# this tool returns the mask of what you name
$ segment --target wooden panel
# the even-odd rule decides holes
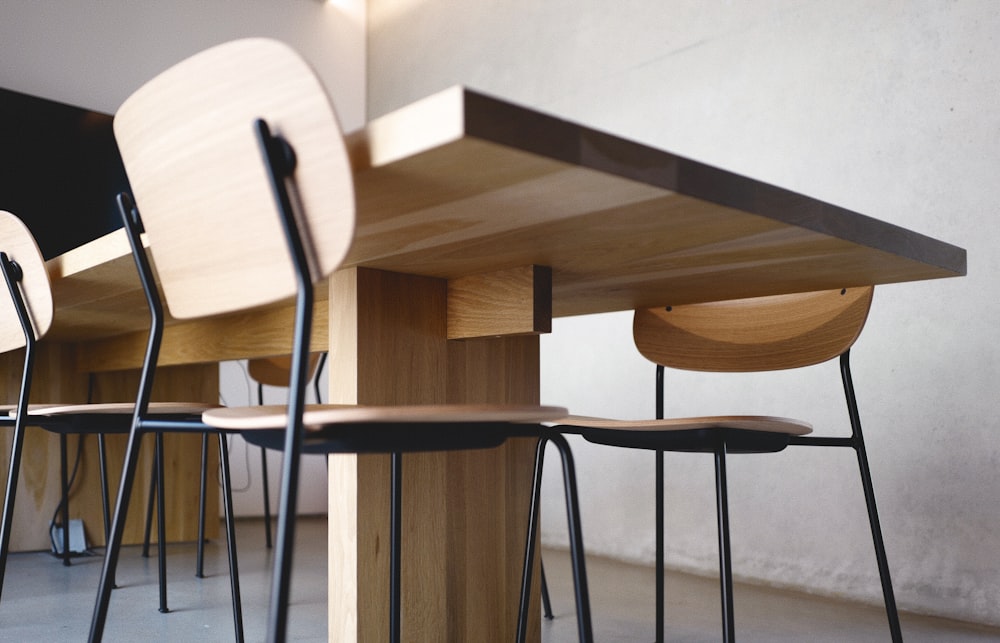
[[[291,349],[294,306],[283,306],[183,323],[177,323],[167,326],[164,333],[159,362],[160,366],[211,362],[288,354]],[[78,371],[100,372],[141,367],[148,335],[145,330],[82,343],[78,346],[75,366]],[[327,308],[324,298],[314,307],[312,345],[318,352],[327,348]],[[324,281],[323,290],[328,291]]]
[[[20,268],[20,287],[36,338],[44,336],[51,324],[53,316],[53,298],[42,255],[32,234],[21,220],[9,212],[0,210],[0,237],[3,241],[2,250],[11,262]],[[25,334],[13,301],[8,292],[4,278],[0,274],[0,284],[2,288],[0,299],[0,352],[25,347]]]
[[[531,441],[521,439],[499,449],[470,453],[407,454],[404,459],[403,636],[412,640],[511,640],[514,635],[533,453]],[[538,402],[538,337],[446,341],[446,281],[363,269],[348,269],[331,277],[331,401],[385,404],[459,402]],[[331,641],[380,640],[386,638],[388,607],[388,564],[389,464],[386,456],[337,456],[330,458],[330,607]]]
[[[742,372],[790,369],[816,364],[835,358],[851,347],[857,339],[867,319],[874,287],[865,287],[676,306],[669,306],[637,310],[634,315],[633,333],[636,346],[641,354],[652,362],[668,367],[702,371]]]
[[[49,550],[48,526],[61,496],[59,473],[59,440],[58,435],[30,426],[26,435],[12,536],[12,551]],[[171,435],[165,440],[167,483],[167,533],[169,541],[192,541],[196,539],[200,465],[200,437]],[[53,401],[81,403],[87,400],[88,377],[62,367],[72,348],[50,343],[42,346],[36,365],[32,401],[38,403]],[[92,546],[102,546],[104,539],[96,436],[86,436],[83,442],[77,479],[71,490],[70,517],[83,519],[88,540]],[[191,401],[218,401],[218,367],[189,366],[159,371],[153,399],[185,399]],[[146,439],[125,533],[125,544],[141,543],[152,455],[152,439]],[[94,401],[134,401],[137,388],[137,373],[127,372],[99,376],[95,379]],[[17,352],[1,355],[4,399],[13,403],[19,390],[22,359]],[[107,445],[112,504],[115,498],[125,449],[125,436],[109,436]],[[218,516],[218,497],[215,472],[218,464],[217,445],[213,440],[210,461],[210,492],[208,496],[208,516]],[[9,460],[11,430],[4,432],[0,465],[6,470]],[[70,465],[76,457],[78,438],[72,435],[69,439]],[[208,521],[206,533],[215,538],[219,531],[218,521]],[[0,487],[7,485],[5,476]]]
[[[532,439],[507,440],[502,449],[448,453],[451,475],[449,503],[463,509],[449,514],[449,552],[464,557],[466,574],[452,578],[449,589],[454,601],[451,615],[460,640],[510,641],[516,633],[521,578],[536,441]],[[483,338],[449,342],[449,376],[448,401],[454,403],[478,402],[539,404],[539,342],[537,336],[500,338]],[[536,557],[532,605],[529,610],[529,640],[540,640],[540,607],[539,561]]]
[[[553,267],[553,314],[558,316],[653,306],[668,301],[683,303],[962,275],[966,269],[965,250],[818,200],[465,90],[455,88],[376,120],[349,139],[355,169],[359,217],[357,237],[347,263],[449,278],[532,264]],[[437,134],[437,138],[394,135],[401,126]]]
[[[448,282],[448,339],[456,339],[493,336],[546,333],[551,332],[551,268],[540,266],[526,266],[508,270],[457,278]]]
[[[262,119],[294,148],[295,201],[313,278],[321,279],[338,268],[354,234],[354,204],[351,170],[336,114],[323,86],[311,68],[289,45],[269,39],[251,38],[226,42],[189,57],[146,82],[120,105],[114,119],[115,136],[165,292],[173,314],[182,319],[231,312],[284,300],[295,293],[296,286],[284,234],[254,128],[255,120]]]

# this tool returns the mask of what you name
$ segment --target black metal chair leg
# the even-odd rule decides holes
[[[655,590],[656,610],[655,639],[656,643],[663,643],[665,639],[665,587],[664,583],[665,565],[665,535],[664,530],[665,516],[664,503],[665,505],[664,490],[665,479],[664,470],[664,451],[656,450],[655,480],[656,484],[655,537]]]
[[[277,516],[276,543],[274,555],[272,585],[269,610],[267,640],[271,643],[280,643],[286,640],[286,635],[295,533],[295,515],[296,511],[302,436],[302,428],[298,427],[298,434],[290,432],[286,437],[279,509]]]
[[[24,426],[16,426],[13,437],[7,484],[4,500],[3,515],[0,525],[0,592],[2,592],[3,583],[8,555],[19,471],[23,448]]]
[[[209,436],[207,432],[202,432],[201,459],[200,489],[199,502],[199,516],[196,557],[196,578],[204,578],[204,556],[205,534],[206,504],[207,482],[208,450],[208,442]]]
[[[541,596],[543,608],[543,616],[548,620],[552,620],[554,619],[545,571],[544,564],[540,556],[539,558],[541,589]]]
[[[61,510],[62,528],[62,558],[64,566],[70,566],[69,523],[69,493],[68,470],[68,447],[67,443],[68,439],[66,433],[60,433],[59,437],[60,447],[60,472],[62,495]]]
[[[227,548],[229,564],[235,633],[235,640],[239,643],[244,642],[244,635],[238,569],[236,533],[232,500],[232,492],[227,442],[224,433],[219,433],[219,443],[222,485],[223,483],[224,508],[227,536]]]
[[[893,643],[900,643],[903,639],[893,590],[885,547],[879,520],[870,470],[850,367],[850,350],[840,356],[840,368],[852,430],[852,441],[858,461],[877,561],[885,606]]]
[[[516,643],[524,643],[526,639],[530,602],[530,592],[536,546],[538,526],[538,507],[539,503],[544,460],[544,451],[547,441],[544,437],[539,439],[536,448],[536,455],[529,510],[524,562],[517,634]]]
[[[99,456],[99,462],[101,482],[102,508],[105,545],[109,542],[111,530],[111,511],[109,495],[108,474],[106,442],[105,435],[101,432],[98,436]],[[112,578],[112,588],[118,587]]]
[[[264,512],[265,536],[266,549],[272,549],[271,509],[270,504],[269,477],[266,448],[261,447],[261,462]],[[257,387],[258,401],[258,405],[263,405],[264,401],[263,384],[258,382]]]
[[[401,551],[402,529],[402,453],[392,453],[391,479],[390,560],[390,643],[399,643],[401,634]]]
[[[147,510],[145,520],[143,546],[141,550],[141,556],[148,559],[150,547],[152,522],[156,496],[157,473],[156,468],[156,459],[154,455],[153,468],[151,472],[147,502]]]
[[[664,494],[665,477],[664,472],[664,450],[656,450],[655,480],[656,484],[655,499],[656,504],[655,513],[655,594],[656,606],[655,643],[663,643],[665,639],[665,588],[664,584],[665,552],[665,537],[664,528],[665,520],[664,505],[665,501]],[[655,419],[663,419],[665,411],[665,369],[663,365],[657,364],[655,370]]]
[[[568,443],[561,434],[553,434],[548,438],[559,450],[562,461],[571,557],[573,566],[579,635],[581,643],[592,643],[593,636],[589,598],[589,591],[586,573],[585,556],[577,490],[574,461]]]
[[[169,610],[167,603],[166,532],[165,525],[166,521],[164,472],[164,445],[162,432],[155,435],[156,447],[155,451],[156,467],[157,501],[158,558],[159,591],[160,601],[159,612],[168,614]]]
[[[735,640],[734,632],[733,593],[728,507],[726,465],[726,446],[724,441],[716,446],[715,457],[718,532],[719,540],[720,578],[722,606],[723,641],[729,643]]]
[[[887,616],[889,623],[893,643],[901,643],[903,639],[893,590],[885,547],[880,525],[870,471],[863,443],[856,449],[868,512],[870,525],[878,566]]]
[[[266,548],[271,550],[272,546],[271,511],[270,502],[269,479],[267,460],[267,452],[265,448],[260,447],[263,493],[264,516]]]
[[[106,543],[110,532],[110,516],[111,516],[108,484],[106,442],[104,434],[98,434],[99,459],[99,463],[101,483],[102,505],[102,512],[105,541]]]
[[[129,437],[121,480],[113,518],[110,537],[106,549],[100,582],[90,631],[89,642],[94,643],[102,639],[107,616],[124,529],[132,488],[137,467],[141,442],[141,433],[134,432]]]
[[[541,483],[544,461],[544,452],[546,444],[551,441],[558,449],[562,460],[572,563],[573,567],[579,637],[580,641],[588,643],[593,642],[593,636],[584,551],[574,464],[569,445],[561,434],[554,433],[540,437],[536,450],[536,461],[529,513],[518,624],[517,641],[523,643],[526,638],[530,597],[530,590],[536,545],[538,525],[538,509],[540,502]]]

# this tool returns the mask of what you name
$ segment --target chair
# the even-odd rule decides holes
[[[539,422],[560,417],[563,410],[555,407],[490,405],[441,405],[389,407],[328,405],[306,408],[304,402],[315,284],[340,266],[353,239],[354,209],[352,174],[342,134],[326,93],[308,65],[286,45],[261,38],[226,43],[195,55],[162,73],[130,96],[115,115],[114,129],[135,200],[134,206],[119,197],[136,261],[151,308],[159,310],[159,292],[139,235],[144,230],[165,301],[175,320],[195,319],[263,306],[295,297],[288,407],[250,407],[203,414],[204,423],[219,430],[268,433],[285,452],[267,640],[285,639],[294,537],[299,461],[304,442],[331,452],[392,453],[392,494],[390,630],[394,641],[399,641],[401,473],[402,452],[496,447],[511,435],[543,435]],[[101,638],[117,551],[109,546],[92,626],[91,640]],[[573,531],[580,558],[577,573],[578,586],[586,588],[578,520]],[[130,478],[125,474],[114,523],[128,501]],[[148,352],[146,368],[150,377],[156,362],[156,351]],[[569,489],[571,515],[575,514],[575,488]],[[154,328],[162,327],[162,314],[156,312]],[[562,447],[566,442],[557,434],[550,439]],[[580,604],[577,611],[589,617],[587,604]],[[581,625],[581,639],[590,640],[589,632]],[[572,464],[568,449],[563,450],[564,460]]]
[[[44,262],[32,236],[22,222],[9,212],[0,211],[0,250],[9,296],[0,300],[0,350],[13,350],[20,343],[26,353],[19,400],[10,417],[1,418],[4,424],[12,423],[15,428],[0,537],[0,587],[5,571],[23,446],[24,426],[37,426],[60,434],[62,493],[61,510],[63,518],[63,550],[64,564],[68,564],[69,547],[68,532],[68,508],[69,486],[67,482],[65,436],[95,434],[100,438],[100,468],[105,517],[105,535],[110,532],[108,523],[106,460],[103,441],[104,434],[126,433],[134,404],[28,405],[36,343],[48,330],[52,317],[52,295]],[[154,410],[162,417],[197,417],[213,405],[181,403],[155,403]],[[165,558],[160,556],[160,611],[166,611]],[[161,521],[161,543],[164,534]]]
[[[3,297],[5,315],[0,321],[5,327],[5,343],[0,349],[5,352],[23,346],[30,355],[26,355],[19,398],[30,395],[31,374],[35,341],[46,333],[52,318],[52,298],[47,274],[33,236],[14,214],[0,210],[2,242],[9,257],[17,254],[17,259],[11,260],[8,283],[9,299]],[[16,405],[2,407],[5,415],[0,417],[0,426],[15,426],[0,534],[0,592],[2,588],[8,553],[23,443],[23,432],[29,413],[37,412],[44,407],[40,405],[25,406]],[[57,512],[61,514],[63,522],[62,555],[64,565],[70,565],[69,520],[69,483],[67,473],[67,434],[72,433],[97,433],[99,438],[100,476],[105,512],[105,526],[107,526],[107,475],[104,435],[115,430],[111,427],[79,431],[66,430],[62,425],[51,425],[32,421],[31,425],[38,424],[59,434],[62,496]],[[21,287],[31,291],[32,309],[26,302],[27,295],[21,292]],[[21,319],[21,307],[33,316]],[[25,267],[32,272],[26,282],[24,273]],[[24,336],[33,328],[34,332]]]
[[[0,589],[2,589],[10,540],[31,387],[37,340],[47,333],[53,319],[53,304],[49,281],[42,257],[32,235],[18,218],[7,211],[0,211],[0,266],[8,292],[8,297],[0,297],[0,353],[24,348],[24,360],[18,400],[10,415],[0,418],[0,425],[14,427],[2,521],[0,525]]]
[[[670,451],[713,453],[715,460],[723,636],[726,641],[734,640],[734,618],[727,489],[726,457],[733,453],[773,453],[794,445],[850,447],[856,450],[892,640],[902,640],[849,363],[850,350],[865,324],[873,295],[872,286],[846,289],[640,310],[635,312],[633,329],[636,346],[641,354],[656,364],[656,421],[623,421],[578,417],[567,418],[558,429],[570,433],[578,433],[590,442],[612,446],[653,450],[656,454],[656,569],[657,641],[664,640],[663,545],[663,452]],[[852,432],[850,437],[810,437],[811,426],[799,420],[759,416],[704,417],[664,419],[664,367],[711,372],[749,372],[791,369],[821,363],[838,357]]]

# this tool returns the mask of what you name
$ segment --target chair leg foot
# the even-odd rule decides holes
[[[549,591],[546,578],[544,564],[539,555],[541,594],[543,609],[543,615],[545,619],[550,620],[554,619]]]

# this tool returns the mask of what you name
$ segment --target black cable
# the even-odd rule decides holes
[[[56,538],[54,532],[57,526],[57,519],[62,510],[65,503],[67,504],[73,488],[82,458],[83,450],[83,442],[85,434],[78,434],[78,443],[74,465],[67,486],[65,496],[61,497],[60,501],[57,505],[49,524],[49,530],[51,549],[54,555],[58,555],[57,551]],[[64,525],[63,528],[68,529],[69,525]]]

